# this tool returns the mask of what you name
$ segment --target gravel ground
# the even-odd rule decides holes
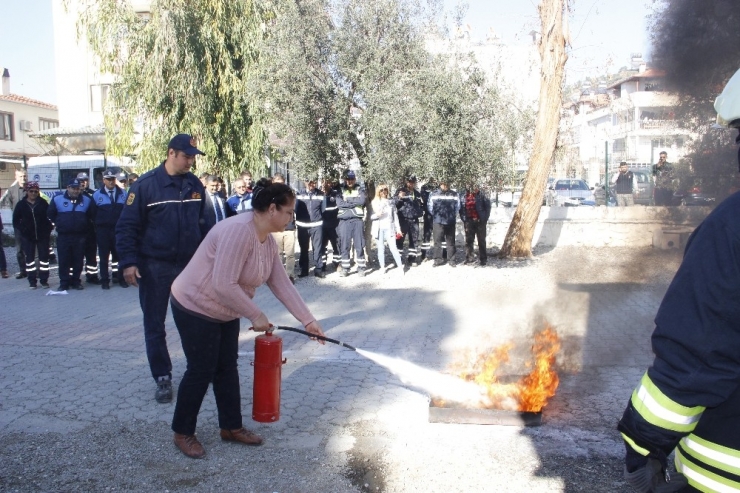
[[[458,267],[454,277],[448,267],[434,269],[426,263],[405,276],[421,290],[426,285],[438,286],[439,302],[467,306],[491,304],[490,312],[463,310],[456,316],[462,328],[456,336],[443,342],[430,336],[430,353],[423,361],[443,369],[441,354],[483,338],[481,326],[496,326],[496,333],[485,334],[493,340],[526,339],[519,329],[534,314],[543,315],[560,328],[565,348],[559,359],[562,380],[558,393],[545,410],[542,427],[530,428],[427,423],[427,395],[392,379],[383,392],[385,404],[359,413],[344,412],[340,404],[329,414],[300,420],[301,412],[271,426],[248,423],[266,438],[265,446],[248,449],[219,441],[214,413],[202,413],[198,434],[208,453],[207,459],[194,461],[175,451],[167,419],[95,419],[69,413],[69,427],[48,429],[43,419],[44,413],[60,418],[51,406],[36,411],[37,424],[24,430],[0,427],[0,492],[140,491],[331,492],[629,492],[621,478],[623,448],[615,426],[632,389],[649,362],[650,318],[680,262],[680,252],[648,249],[569,248],[536,250],[533,260],[491,260],[486,268]],[[386,371],[364,360],[354,360],[350,365],[313,359],[314,371],[327,374],[355,371],[367,380]],[[0,363],[0,423],[10,408],[3,405],[13,384],[6,379],[7,368]],[[581,328],[597,326],[616,337],[599,350],[603,336],[574,337]],[[374,273],[363,279],[369,289],[382,289],[388,278]],[[624,302],[641,315],[626,328],[621,310]],[[251,396],[251,377],[242,369],[242,396]],[[14,248],[5,248],[10,272],[15,272]],[[635,351],[627,346],[632,337],[640,347],[635,359],[621,356]],[[307,279],[308,283],[344,283],[333,275],[324,280]],[[341,309],[342,303],[324,308],[329,314]],[[357,346],[374,350],[379,349],[359,340]],[[293,430],[287,438],[282,422]]]

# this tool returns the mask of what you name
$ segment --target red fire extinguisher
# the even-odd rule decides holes
[[[280,416],[281,368],[287,360],[282,358],[282,339],[269,331],[255,338],[255,353],[253,365],[254,369],[253,404],[252,417],[254,421],[268,423],[278,421]]]

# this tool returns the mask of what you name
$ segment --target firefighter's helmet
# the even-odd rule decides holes
[[[740,70],[738,70],[727,83],[722,92],[715,100],[714,107],[717,112],[717,124],[725,127],[736,128],[740,128]]]

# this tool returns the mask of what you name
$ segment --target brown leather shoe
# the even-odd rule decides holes
[[[191,458],[198,459],[202,458],[207,454],[201,444],[197,439],[195,435],[187,435],[175,433],[174,436],[174,442],[175,444],[183,454]]]
[[[263,439],[258,435],[242,427],[242,428],[234,430],[229,430],[221,429],[220,432],[221,439],[225,441],[232,441],[254,446],[263,444]]]

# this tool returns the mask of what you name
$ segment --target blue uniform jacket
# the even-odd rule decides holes
[[[307,228],[314,227],[321,227],[323,223],[323,212],[326,207],[325,197],[320,190],[315,188],[312,190],[306,190],[302,193],[296,196],[295,212],[296,226]]]
[[[235,194],[230,197],[226,200],[226,212],[228,217],[241,213],[249,211],[252,209],[251,201],[252,197],[252,192],[250,191],[243,195],[239,195]]]
[[[101,227],[114,228],[121,214],[126,200],[127,194],[124,190],[116,186],[114,190],[115,194],[115,201],[111,202],[108,190],[104,187],[94,192],[93,197],[93,201],[96,205],[94,224],[99,228]]]
[[[119,257],[119,265],[121,269],[138,264],[144,257],[173,262],[185,266],[195,252],[205,235],[204,211],[205,207],[205,191],[203,185],[193,173],[182,174],[182,184],[180,188],[172,177],[168,175],[162,162],[160,166],[142,175],[131,187],[127,199],[116,227],[116,245]]]
[[[456,219],[460,206],[459,196],[456,191],[449,189],[443,192],[441,189],[437,189],[429,195],[428,210],[433,218],[433,223],[438,224],[451,225],[456,223]]]
[[[50,202],[47,213],[48,217],[55,225],[56,229],[59,234],[88,234],[92,229],[92,222],[94,215],[94,205],[89,197],[82,193],[73,201],[66,191],[64,194],[56,195]]]
[[[345,220],[356,218],[363,218],[366,199],[366,194],[365,189],[356,184],[352,187],[344,186],[340,188],[341,193],[336,196],[336,201],[338,208],[338,219]]]

